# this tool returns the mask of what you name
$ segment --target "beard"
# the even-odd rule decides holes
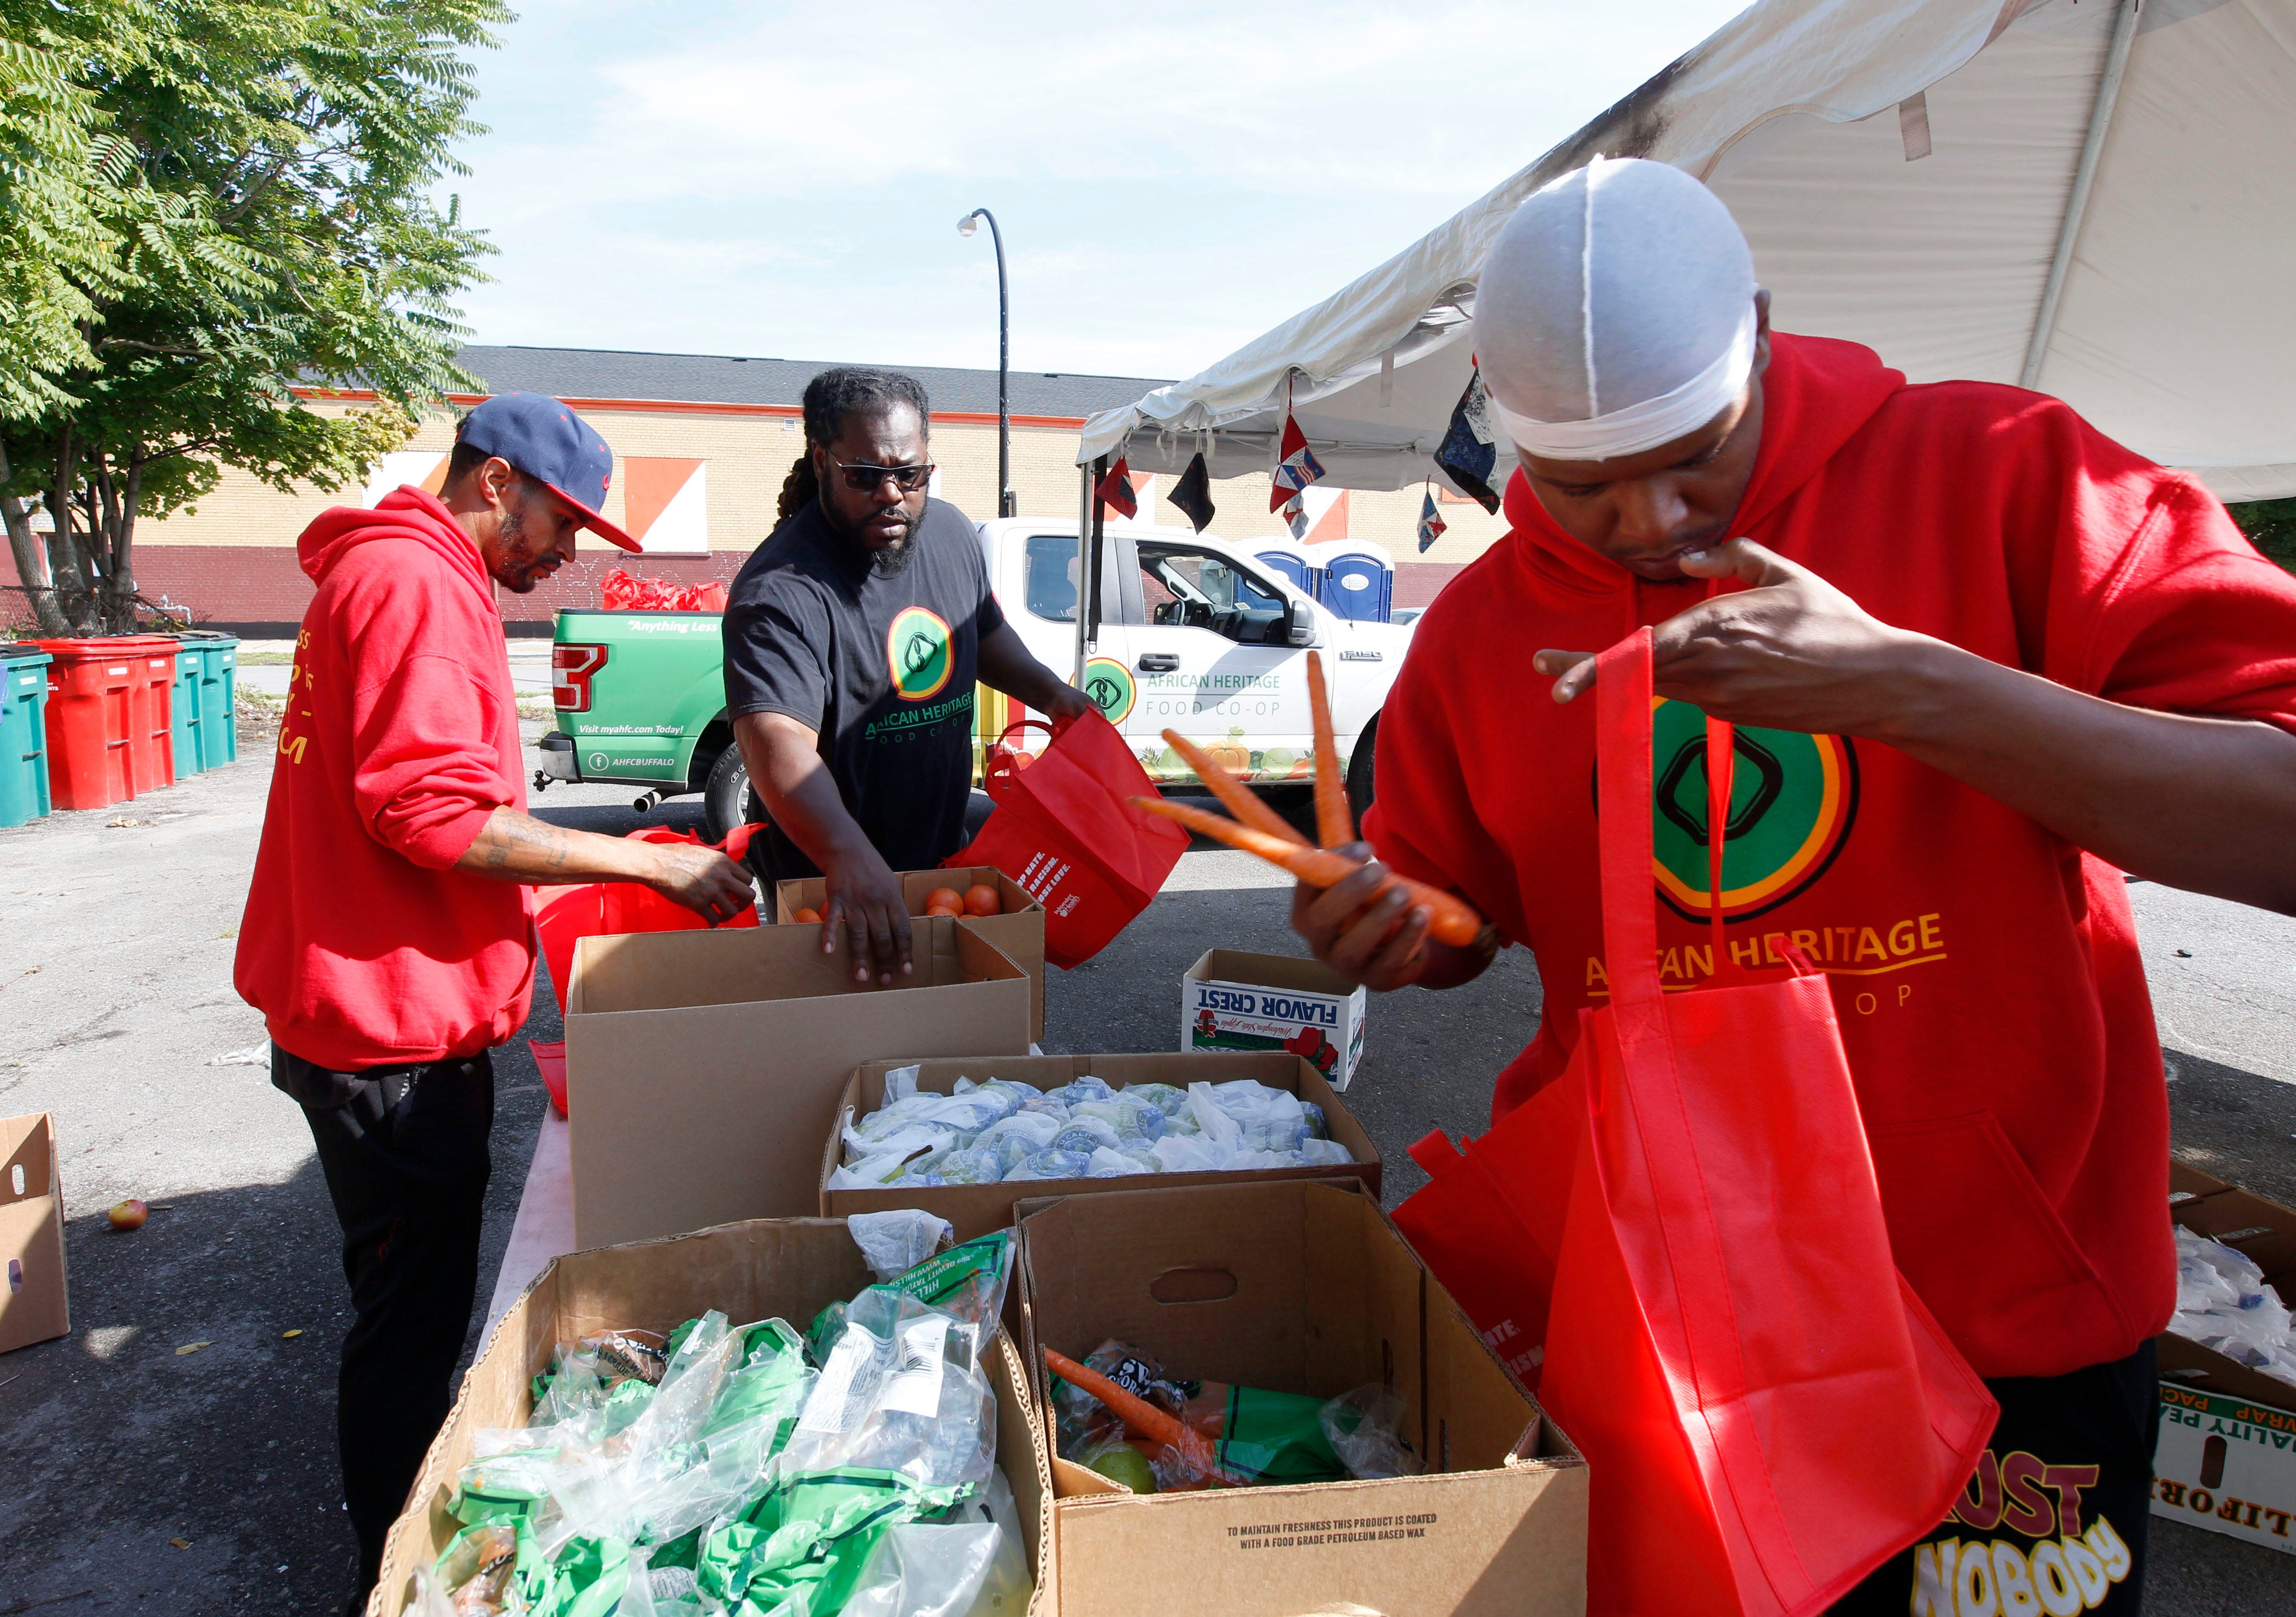
[[[540,581],[536,575],[537,562],[525,542],[524,506],[516,505],[504,512],[498,532],[504,556],[502,570],[494,574],[496,581],[516,595],[531,594]]]
[[[910,517],[902,537],[882,546],[872,546],[857,527],[848,522],[832,504],[826,488],[821,488],[816,499],[826,525],[857,559],[866,561],[873,574],[880,579],[895,577],[905,571],[914,559],[917,521]]]

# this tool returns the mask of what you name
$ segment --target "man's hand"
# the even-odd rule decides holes
[[[1043,693],[1046,700],[1046,711],[1055,723],[1082,717],[1098,710],[1096,705],[1080,691],[1069,685],[1056,684]]]
[[[669,844],[640,844],[654,849],[658,864],[646,883],[656,891],[700,915],[713,926],[734,918],[754,905],[756,896],[748,870],[712,848]]]
[[[824,862],[826,894],[822,937],[824,954],[835,954],[843,937],[850,935],[855,981],[888,986],[912,974],[912,934],[906,898],[900,881],[873,848],[862,841],[857,848]]]
[[[1882,623],[1817,575],[1742,538],[1682,559],[1683,571],[1697,578],[1734,578],[1749,588],[1705,601],[1654,627],[1653,679],[1658,694],[1693,704],[1713,717],[1736,723],[1815,734],[1882,735],[1892,726],[1920,687],[1907,674],[1938,642]],[[1567,703],[1592,685],[1596,661],[1594,652],[1541,650],[1533,660],[1538,672],[1557,676],[1553,699]]]
[[[1365,861],[1363,867],[1327,890],[1300,882],[1295,887],[1291,922],[1317,959],[1352,981],[1382,992],[1420,981],[1430,964],[1429,910],[1413,906],[1399,884],[1382,894],[1385,869],[1373,861],[1370,845],[1357,841],[1335,850],[1348,858]]]

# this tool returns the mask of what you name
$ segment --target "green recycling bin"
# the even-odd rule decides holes
[[[176,670],[170,694],[171,737],[176,779],[201,772],[205,767],[199,741],[203,724],[201,699],[202,656],[193,644],[185,640],[177,654]]]
[[[53,659],[43,650],[0,644],[0,826],[17,826],[52,811],[46,751],[45,705],[48,666]]]
[[[236,760],[235,708],[235,671],[240,638],[215,632],[193,630],[181,636],[185,661],[196,652],[199,669],[196,696],[199,713],[196,734],[198,769],[210,769]],[[185,694],[180,686],[177,693],[179,710]],[[185,755],[180,742],[177,748],[179,760]]]

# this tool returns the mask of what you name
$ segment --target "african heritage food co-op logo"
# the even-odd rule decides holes
[[[939,615],[922,607],[911,605],[896,615],[887,633],[888,669],[895,692],[905,701],[920,702],[936,695],[948,685],[953,673],[954,657],[950,628]]]
[[[1856,816],[1858,792],[1857,765],[1850,743],[1841,737],[1739,726],[1734,731],[1734,759],[1723,866],[1723,908],[1726,922],[1749,921],[1791,901],[1824,874],[1843,845]],[[1659,698],[1652,711],[1654,877],[1660,898],[1686,920],[1710,918],[1705,715],[1691,704]]]

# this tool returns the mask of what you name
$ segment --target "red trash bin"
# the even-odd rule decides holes
[[[130,769],[135,794],[176,784],[172,706],[181,642],[167,636],[118,636],[112,644],[133,649],[135,677],[130,688]]]
[[[139,636],[101,638],[59,638],[31,642],[52,655],[45,718],[53,806],[64,809],[97,808],[131,799],[139,792],[173,782],[169,695],[176,642],[165,636]]]

